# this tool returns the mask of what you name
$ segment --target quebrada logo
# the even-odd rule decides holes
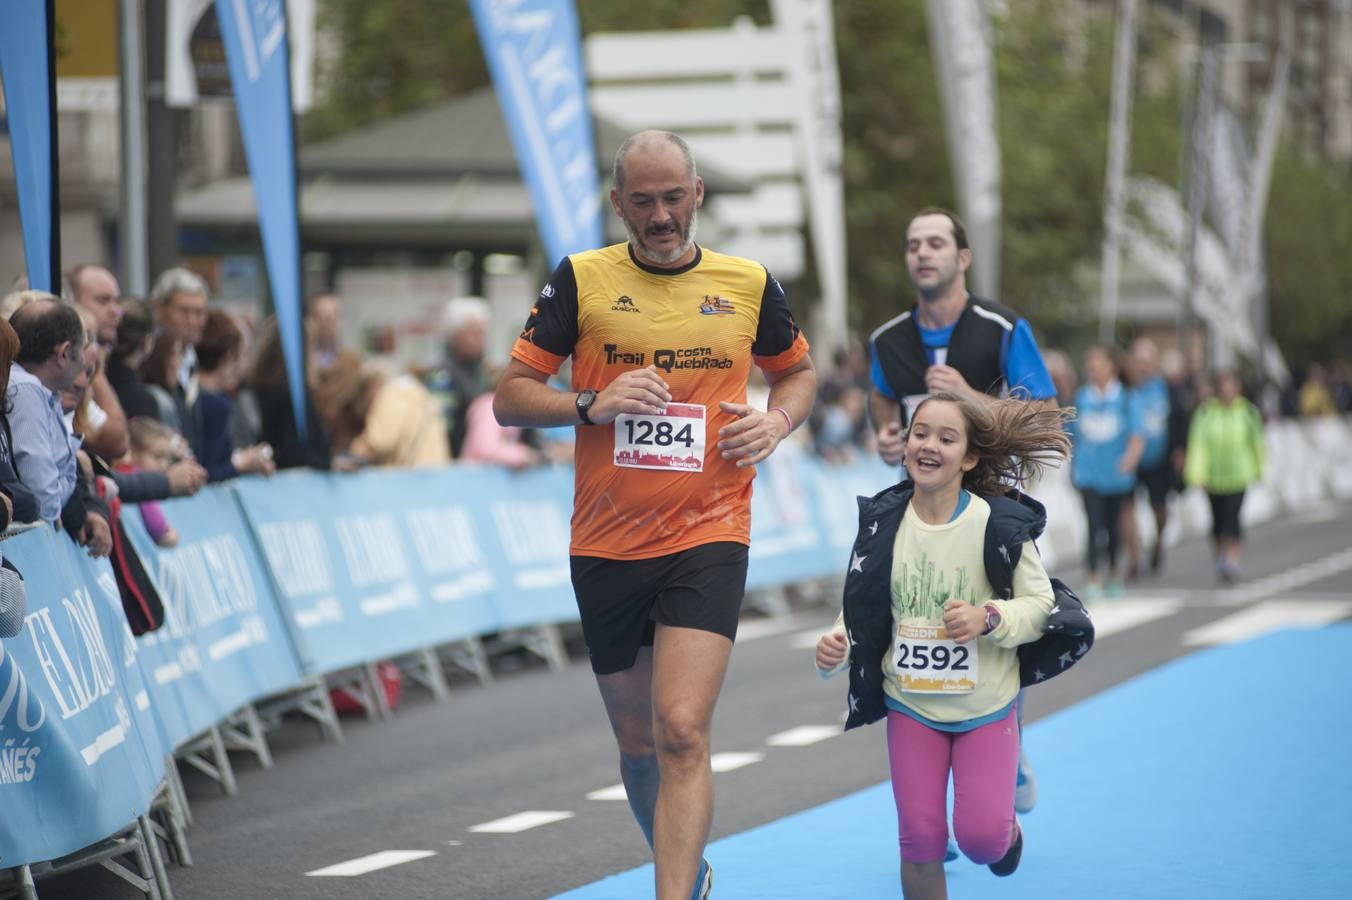
[[[631,313],[639,313],[640,309],[636,305],[633,299],[627,295],[620,295],[610,309],[613,311]]]
[[[730,315],[736,313],[731,301],[716,295],[705,295],[700,305],[699,310],[702,315]]]

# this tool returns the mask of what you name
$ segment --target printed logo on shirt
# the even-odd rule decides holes
[[[653,365],[669,373],[674,369],[684,370],[695,369],[725,369],[733,367],[733,361],[728,358],[714,357],[712,348],[702,347],[698,348],[662,349],[653,351]]]
[[[540,296],[545,299],[548,299],[553,297],[555,293],[555,289],[551,283],[547,283],[540,292]]]
[[[705,295],[700,305],[699,310],[702,315],[730,315],[735,313],[734,307],[731,301],[716,295]]]
[[[646,354],[642,352],[628,352],[620,350],[617,344],[606,344],[602,346],[606,356],[606,365],[612,365],[621,364],[642,366],[646,364]]]
[[[639,313],[640,309],[635,304],[632,298],[627,295],[621,295],[610,309],[613,311],[629,313]]]

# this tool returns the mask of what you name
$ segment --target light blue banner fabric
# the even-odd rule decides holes
[[[492,75],[498,100],[531,198],[541,239],[551,266],[569,254],[602,245],[601,200],[585,72],[581,57],[580,34],[573,0],[469,0],[482,46]]]
[[[193,498],[162,503],[166,517],[180,537],[174,548],[158,548],[146,533],[137,507],[124,507],[124,525],[135,549],[154,578],[165,607],[164,626],[137,639],[145,656],[156,661],[149,669],[155,689],[182,714],[172,717],[172,741],[176,746],[253,700],[296,686],[302,677],[287,625],[278,608],[268,575],[230,488],[211,486]]]
[[[492,502],[493,478],[487,471],[480,476],[458,470],[430,472],[373,471],[354,475],[289,472],[268,480],[242,479],[236,486],[241,505],[257,538],[293,632],[303,668],[308,673],[323,673],[498,629],[500,618],[493,599],[511,589],[484,524],[481,507]]]
[[[136,645],[126,624],[108,561],[92,561],[62,533],[44,527],[4,541],[4,553],[25,576],[29,610],[21,633],[0,643],[0,842],[0,865],[10,867],[60,856],[100,840],[142,815],[164,772],[162,736],[141,671]]]
[[[257,206],[260,230],[273,302],[281,337],[296,424],[302,439],[306,436],[305,388],[303,356],[299,230],[287,21],[283,0],[216,0],[216,9]]]
[[[29,287],[59,294],[57,266],[53,255],[56,230],[53,191],[53,92],[48,37],[48,16],[52,14],[48,0],[10,0],[0,4],[0,79],[3,85]]]

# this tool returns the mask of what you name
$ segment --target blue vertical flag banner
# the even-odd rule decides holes
[[[480,41],[494,81],[496,93],[534,209],[541,240],[552,265],[568,254],[598,247],[602,241],[600,190],[578,23],[572,0],[470,0]]]
[[[54,0],[10,0],[0,4],[0,79],[3,85],[29,283],[29,287],[58,293],[60,281],[58,192],[54,43]]]
[[[306,428],[299,245],[296,169],[286,12],[282,0],[216,0],[216,8],[254,191],[267,270],[284,353],[297,431],[304,440]]]

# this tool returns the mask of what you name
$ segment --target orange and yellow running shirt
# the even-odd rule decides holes
[[[693,262],[677,270],[645,266],[624,243],[565,257],[542,290],[512,351],[513,358],[550,375],[572,354],[572,389],[603,389],[622,372],[656,364],[672,395],[666,416],[622,416],[611,424],[576,428],[575,485],[571,554],[637,560],[668,554],[718,540],[749,543],[751,486],[755,468],[738,469],[733,461],[720,458],[716,432],[736,418],[721,411],[719,401],[744,403],[752,361],[768,372],[782,371],[800,361],[809,351],[779,284],[759,263],[698,248]]]

